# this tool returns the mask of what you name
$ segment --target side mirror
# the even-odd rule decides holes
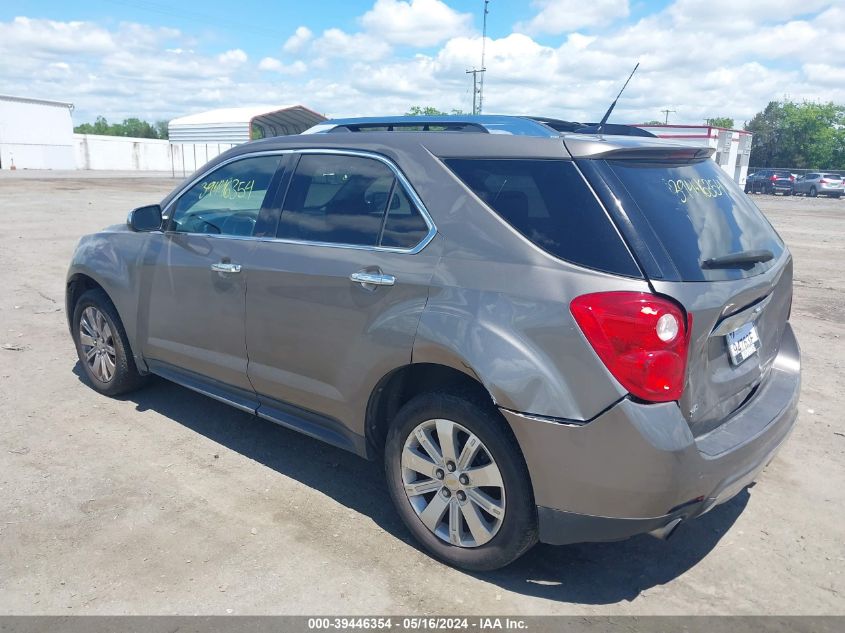
[[[161,229],[162,221],[162,210],[159,204],[155,204],[136,208],[130,212],[127,218],[127,224],[133,231],[144,232],[156,231]]]

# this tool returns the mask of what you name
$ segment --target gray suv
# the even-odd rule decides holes
[[[666,538],[678,524],[703,514],[747,487],[773,457],[794,424],[800,384],[800,354],[789,320],[792,297],[792,257],[761,212],[711,159],[710,151],[639,135],[562,132],[552,119],[483,116],[329,120],[304,134],[246,143],[214,159],[158,204],[133,210],[127,222],[81,238],[67,276],[67,313],[82,367],[93,388],[109,396],[128,392],[153,373],[223,402],[384,464],[389,492],[406,527],[432,556],[468,570],[489,570],[508,564],[538,541],[553,544],[622,539],[643,532]]]
[[[825,195],[831,197],[838,198],[845,194],[845,184],[841,175],[835,174],[814,172],[799,177],[795,180],[793,193],[796,195],[802,194],[811,197],[815,197],[819,195]]]

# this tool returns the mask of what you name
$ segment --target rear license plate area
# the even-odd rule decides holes
[[[753,322],[749,322],[730,333],[725,336],[729,358],[732,365],[736,366],[742,363],[752,356],[757,353],[761,345],[756,326]]]

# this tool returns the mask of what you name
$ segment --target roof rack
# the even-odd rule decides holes
[[[554,138],[559,136],[558,132],[540,122],[527,117],[499,115],[461,115],[415,116],[401,116],[375,117],[336,119],[318,124],[304,133],[335,133],[387,131],[392,132],[443,132],[466,133],[500,134]]]
[[[597,123],[587,124],[546,117],[499,115],[457,115],[415,116],[400,116],[374,117],[335,119],[320,123],[303,133],[348,133],[371,132],[438,132],[500,134],[549,138],[557,138],[562,132],[592,134],[597,134]],[[654,137],[654,135],[642,129],[631,126],[606,123],[600,131],[605,134]]]

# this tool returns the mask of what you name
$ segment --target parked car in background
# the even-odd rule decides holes
[[[151,373],[367,458],[383,460],[389,494],[408,530],[435,557],[468,570],[488,570],[506,565],[539,541],[552,544],[617,540],[645,532],[665,539],[681,522],[700,516],[750,486],[787,438],[796,420],[801,356],[789,321],[793,263],[789,250],[756,206],[712,159],[710,150],[650,137],[561,132],[532,118],[475,116],[329,120],[303,135],[270,138],[240,145],[215,158],[158,204],[134,209],[126,223],[81,238],[70,267],[66,291],[67,314],[82,373],[94,390],[113,397],[139,387]]]
[[[791,195],[793,191],[793,185],[795,178],[788,170],[765,169],[754,173],[747,177],[744,188],[745,193],[758,193]]]
[[[795,181],[793,193],[796,195],[805,195],[811,197],[815,197],[821,195],[838,198],[845,194],[845,182],[840,175],[828,173],[814,172],[800,177]]]

